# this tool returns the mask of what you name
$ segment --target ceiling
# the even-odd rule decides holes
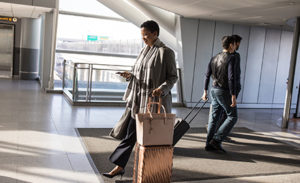
[[[256,25],[283,27],[287,26],[286,22],[290,19],[295,17],[300,16],[300,0],[137,0],[172,12],[187,18],[198,18],[203,19],[224,21],[228,22]]]
[[[37,18],[43,13],[52,11],[52,8],[38,7],[40,6],[22,5],[18,4],[6,3],[0,2],[0,16],[10,17],[25,18]]]

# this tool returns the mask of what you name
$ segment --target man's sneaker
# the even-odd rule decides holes
[[[233,139],[227,136],[227,137],[224,138],[223,141],[226,142],[232,143],[235,142]]]
[[[222,148],[221,144],[222,143],[215,140],[213,138],[209,143],[212,147],[219,151],[224,152],[222,153],[226,153],[225,149]]]
[[[214,151],[218,149],[216,149],[211,145],[209,144],[205,146],[205,150],[208,151]]]

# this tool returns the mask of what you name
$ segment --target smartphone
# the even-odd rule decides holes
[[[114,74],[118,74],[121,75],[123,73],[121,72],[117,72]]]

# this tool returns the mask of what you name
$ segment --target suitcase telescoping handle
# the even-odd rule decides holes
[[[206,100],[197,112],[190,121],[189,124],[191,123],[198,114],[202,109],[207,102],[209,100]]]
[[[202,98],[201,98],[192,109],[189,113],[184,119],[185,122],[186,120],[190,115],[196,108],[198,105],[202,100]],[[193,120],[198,114],[202,109],[207,102],[209,100],[205,100],[203,104],[197,112],[190,121],[189,124],[193,121]]]

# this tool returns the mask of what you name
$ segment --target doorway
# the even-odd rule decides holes
[[[4,24],[0,24],[0,68],[0,78],[10,78],[12,77],[13,65],[13,59],[14,39],[14,26],[12,25]]]

